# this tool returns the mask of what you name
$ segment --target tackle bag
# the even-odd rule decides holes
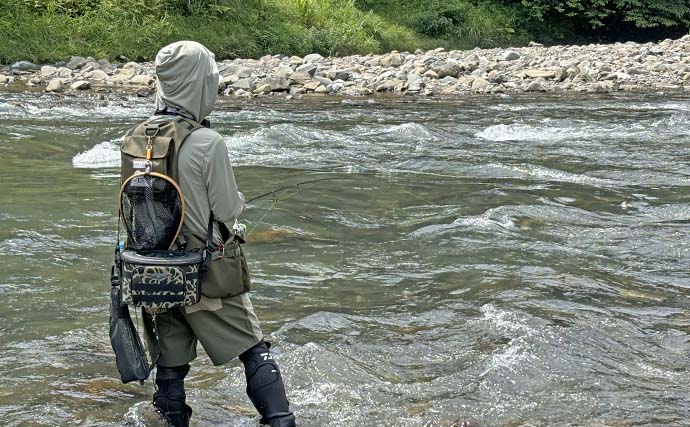
[[[132,306],[152,308],[168,308],[197,304],[201,297],[201,276],[209,267],[212,251],[213,215],[209,219],[209,226],[205,247],[187,251],[183,250],[185,245],[181,240],[180,233],[185,214],[185,203],[183,194],[177,183],[177,156],[182,145],[188,136],[203,125],[179,116],[157,116],[138,125],[125,136],[121,149],[121,187],[119,197],[119,218],[127,233],[125,244],[116,250],[116,264],[119,270],[121,302]]]

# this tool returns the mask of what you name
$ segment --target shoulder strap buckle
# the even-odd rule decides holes
[[[159,133],[160,129],[160,125],[156,123],[147,123],[145,127],[145,128],[144,132],[147,137],[152,138],[156,136]]]

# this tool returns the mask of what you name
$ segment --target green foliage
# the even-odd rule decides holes
[[[161,46],[173,41],[183,39],[199,40],[215,52],[218,58],[257,57],[267,53],[296,54],[300,55],[317,52],[327,55],[378,52],[395,48],[412,49],[424,44],[412,30],[385,21],[375,14],[359,10],[351,0],[6,0],[0,6],[0,39],[8,41],[0,45],[0,62],[11,62],[22,58],[40,62],[53,62],[77,55],[114,58],[121,55],[138,60],[150,60]]]
[[[360,8],[373,10],[380,15],[386,16],[395,22],[412,28],[418,33],[442,43],[449,47],[472,47],[476,46],[489,47],[523,43],[526,38],[525,33],[517,30],[519,22],[515,7],[505,6],[494,1],[444,0],[357,0],[356,3]]]
[[[569,0],[565,1],[545,0],[521,0],[519,3],[526,8],[538,20],[547,20],[551,19],[571,21],[585,29],[610,31],[625,27],[635,30],[650,28],[690,28],[690,3],[686,0]]]
[[[122,55],[138,60],[151,59],[160,47],[175,40],[192,39],[204,43],[221,58],[256,57],[269,53],[305,55],[314,51],[327,55],[341,55],[444,46],[450,48],[490,47],[522,44],[531,39],[548,42],[627,38],[656,39],[687,33],[690,26],[690,3],[685,0],[402,0],[1,0],[0,9],[0,63],[26,59],[36,62],[54,62],[76,54],[112,58]]]

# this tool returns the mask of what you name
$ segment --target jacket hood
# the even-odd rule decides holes
[[[158,53],[155,60],[155,72],[158,80],[156,102],[156,110],[162,110],[167,106],[181,109],[194,116],[195,120],[200,122],[212,112],[218,91],[219,81],[219,73],[214,54],[201,44],[193,41],[179,41],[163,47]]]

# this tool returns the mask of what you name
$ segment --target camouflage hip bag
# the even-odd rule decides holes
[[[205,260],[201,252],[169,251],[131,251],[127,250],[120,253],[121,269],[121,295],[122,303],[137,306],[157,308],[171,308],[176,306],[191,305],[198,303],[201,296],[201,275],[204,268]]]

